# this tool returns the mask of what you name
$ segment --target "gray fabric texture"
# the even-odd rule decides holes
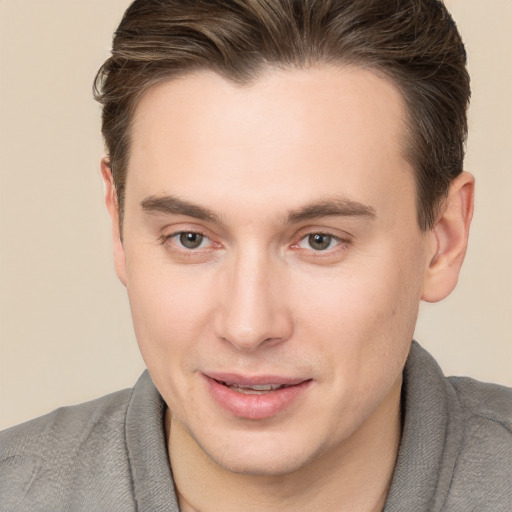
[[[124,390],[81,405],[59,409],[45,416],[0,432],[0,512],[85,512],[104,511],[179,512],[167,454],[164,426],[165,405],[146,370],[132,390]],[[395,471],[384,512],[512,512],[512,389],[482,383],[466,378],[445,378],[433,358],[414,341],[404,372],[403,401],[403,434]]]

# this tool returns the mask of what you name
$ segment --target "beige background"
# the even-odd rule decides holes
[[[43,414],[60,405],[80,402],[133,384],[143,367],[133,334],[124,289],[116,280],[111,259],[108,219],[103,206],[98,163],[102,153],[98,108],[91,98],[91,83],[97,68],[107,56],[111,35],[128,3],[124,0],[0,0],[0,405],[0,428]],[[423,305],[416,336],[437,358],[448,374],[466,374],[512,386],[512,167],[510,155],[512,132],[512,30],[512,0],[452,0],[448,1],[466,41],[473,80],[473,99],[470,115],[470,135],[466,168],[477,176],[477,206],[469,251],[458,289],[443,304]]]

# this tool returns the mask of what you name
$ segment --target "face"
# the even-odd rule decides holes
[[[291,472],[344,445],[393,397],[398,400],[400,377],[412,337],[430,249],[427,237],[417,227],[414,174],[405,156],[404,102],[392,83],[366,69],[328,67],[308,70],[270,70],[252,84],[240,87],[211,72],[199,72],[155,86],[144,95],[135,114],[127,182],[123,242],[116,259],[118,273],[127,287],[137,339],[154,382],[172,411],[173,421],[178,422],[210,459],[228,470],[258,474]]]

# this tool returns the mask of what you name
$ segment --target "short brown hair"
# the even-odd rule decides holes
[[[408,107],[408,138],[407,155],[416,172],[418,224],[424,231],[434,225],[439,205],[453,180],[462,170],[467,127],[466,115],[470,92],[464,46],[453,20],[442,2],[437,0],[135,0],[127,10],[114,36],[112,55],[99,70],[94,85],[95,98],[103,105],[102,129],[115,185],[122,219],[131,127],[134,111],[142,94],[155,84],[179,74],[201,69],[212,70],[238,83],[244,84],[254,80],[265,67],[271,66],[304,68],[316,64],[338,65],[353,64],[384,73],[401,91]]]

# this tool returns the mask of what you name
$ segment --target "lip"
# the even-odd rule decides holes
[[[312,383],[312,379],[282,377],[274,375],[244,376],[231,373],[209,373],[203,375],[210,394],[214,401],[233,416],[253,420],[260,420],[272,417],[282,412],[292,405],[309,387]],[[287,386],[286,387],[259,394],[246,394],[235,391],[227,387],[224,383],[243,387],[267,385],[267,384]]]

